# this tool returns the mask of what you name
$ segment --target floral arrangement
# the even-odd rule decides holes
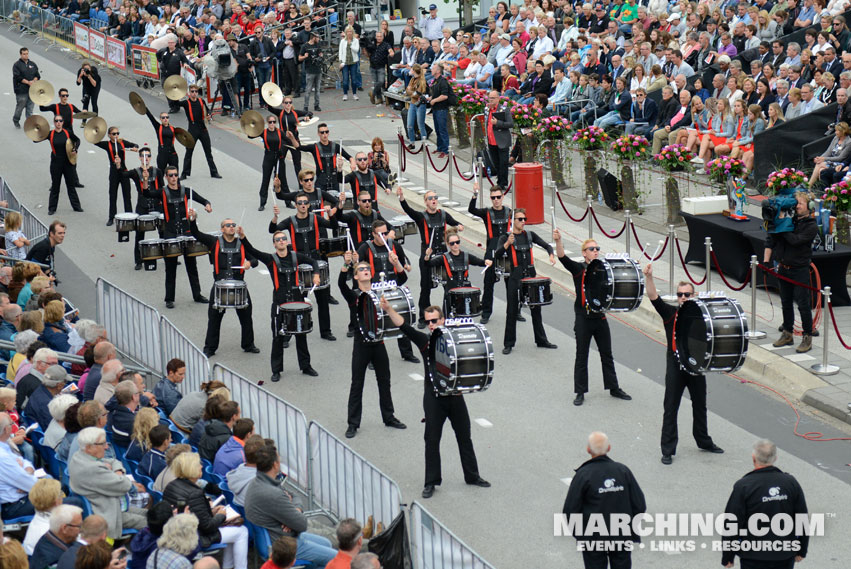
[[[851,211],[851,183],[845,180],[839,182],[828,187],[823,194],[824,206],[834,210],[834,212],[846,212]]]
[[[557,115],[543,118],[538,126],[538,134],[541,139],[554,140],[561,140],[566,139],[573,125],[568,118]]]
[[[487,91],[474,89],[471,88],[463,92],[466,93],[458,98],[460,106],[466,115],[472,116],[483,112],[487,103]]]
[[[806,175],[801,171],[794,168],[784,168],[784,169],[772,172],[767,178],[766,187],[774,193],[790,188],[794,188],[805,185],[807,181]]]
[[[706,164],[704,169],[712,180],[723,184],[729,176],[740,177],[744,177],[745,171],[745,166],[743,161],[726,155],[722,155]]]
[[[693,154],[686,146],[679,144],[672,144],[663,147],[658,154],[653,156],[653,160],[657,163],[664,169],[668,171],[681,170],[688,162],[694,158]]]
[[[526,128],[535,127],[541,119],[542,115],[541,111],[529,105],[515,104],[511,109],[514,124],[516,128]]]
[[[608,140],[609,136],[602,128],[594,126],[590,126],[576,131],[571,139],[582,149],[587,150],[601,149]]]
[[[639,159],[647,156],[647,152],[650,145],[648,140],[644,137],[639,135],[630,134],[623,135],[614,140],[611,145],[611,149],[619,158],[631,160]]]

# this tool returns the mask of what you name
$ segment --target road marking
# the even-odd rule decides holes
[[[420,186],[412,186],[407,189],[409,189],[415,191],[424,190],[424,187]]]
[[[560,479],[565,485],[570,486],[572,479],[572,477],[566,477]]]
[[[269,275],[270,274],[268,270],[263,269],[259,269],[258,272],[261,274],[265,275]]]
[[[416,373],[410,373],[409,376],[410,377],[415,381],[422,381],[424,380],[424,376],[421,375]]]
[[[774,351],[785,348],[787,346],[778,347],[780,348],[773,346],[774,345],[772,343],[764,344],[758,346],[767,350]]]
[[[414,184],[414,183],[410,181],[404,181],[406,182],[401,182],[399,185],[407,187],[415,185]]]
[[[484,428],[489,428],[493,426],[491,422],[484,418],[478,418],[474,420],[477,424]]]
[[[791,355],[783,356],[787,359],[794,362],[813,361],[817,359],[805,353],[796,353]]]

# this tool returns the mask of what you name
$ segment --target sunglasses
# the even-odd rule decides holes
[[[525,217],[521,217],[523,218],[515,218],[515,221],[518,222],[525,222],[527,218]]]
[[[362,199],[357,201],[359,201],[359,203],[371,203],[371,199]]]
[[[271,120],[272,121],[267,121],[267,124],[277,124],[277,121]]]
[[[319,132],[319,134],[326,134],[330,133],[330,130],[322,130],[317,132]]]
[[[601,250],[601,247],[597,246],[590,246],[592,247],[587,247],[583,250],[588,251],[592,251],[597,252]]]
[[[176,173],[170,173],[165,175],[170,178],[174,177],[178,177],[178,174]]]
[[[305,178],[301,181],[304,183],[309,182],[313,182],[314,180],[313,176],[308,178]]]
[[[501,199],[504,197],[501,195],[497,195],[493,196],[490,196],[491,201],[492,200],[496,200]]]
[[[60,119],[56,120],[54,120],[54,123],[58,124],[59,123],[64,123],[64,120]]]
[[[169,117],[169,115],[161,115],[160,118],[162,120],[168,119]]]
[[[288,237],[280,236],[278,237],[273,238],[273,242],[281,242],[289,240],[286,238]]]
[[[120,134],[120,132],[114,132],[110,133],[110,136],[116,136]]]
[[[390,232],[388,231],[384,231],[382,232],[376,231],[377,234],[383,236],[387,235]]]
[[[691,297],[694,293],[690,292],[677,292],[676,295],[680,298],[682,297],[687,298]]]
[[[458,245],[460,244],[460,240],[452,240],[454,241],[450,241],[447,243],[451,246],[452,245]]]
[[[296,200],[296,205],[309,205],[309,201],[305,200],[298,200],[297,202]]]
[[[370,268],[368,267],[361,267],[356,270],[359,272],[370,272]]]
[[[70,96],[66,93],[64,94],[60,94],[59,96],[63,98]]]
[[[292,104],[292,101],[284,101],[283,104]]]
[[[366,161],[369,159],[365,158],[359,158],[355,159],[359,162],[362,161]]]
[[[424,319],[424,321],[428,324],[437,324],[439,320],[439,318],[434,318],[432,319]]]
[[[234,228],[237,226],[236,223],[226,223],[221,225],[223,226],[221,227],[230,228]]]
[[[197,90],[189,90],[190,94],[197,94],[200,92]]]
[[[430,197],[424,198],[428,201],[436,201],[438,198],[435,196]]]

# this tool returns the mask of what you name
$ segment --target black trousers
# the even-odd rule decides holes
[[[283,84],[282,88],[285,96],[289,96],[293,92],[300,92],[300,87],[298,67],[295,58],[283,59],[281,65],[283,80]]]
[[[519,314],[521,301],[520,296],[520,277],[515,275],[508,279],[506,296],[507,312],[504,336],[504,347],[513,347],[516,343],[516,319]],[[542,317],[541,306],[532,306],[530,309],[533,325],[534,339],[536,344],[544,344],[549,342],[542,322]],[[519,269],[515,269],[515,274]]]
[[[167,166],[174,166],[175,168],[179,168],[179,159],[175,149],[172,145],[171,147],[159,147],[157,157],[157,168],[164,173]]]
[[[284,147],[281,155],[278,176],[281,182],[281,186],[282,192],[289,192],[286,171],[286,163],[285,161],[287,154],[290,154],[296,177],[295,188],[299,188],[300,186],[297,180],[297,177],[302,168],[301,152],[293,148]]]
[[[260,197],[260,204],[265,206],[268,196],[269,185],[276,168],[279,177],[281,177],[284,171],[284,165],[283,154],[279,157],[277,151],[270,152],[265,150],[262,165],[262,179],[259,193]],[[282,177],[282,191],[285,191],[285,181]]]
[[[271,325],[273,337],[271,355],[271,368],[273,373],[283,373],[284,343],[291,337],[279,334],[281,326],[277,318],[277,311],[278,305],[273,303],[271,307]],[[303,370],[311,366],[311,362],[307,341],[307,334],[295,334],[296,347],[299,369]]]
[[[166,272],[166,289],[165,302],[173,302],[175,298],[175,287],[177,267],[177,257],[166,257],[164,260]],[[201,292],[197,267],[196,258],[183,254],[183,261],[188,277],[193,298],[199,297]]]
[[[117,197],[119,184],[121,187],[125,213],[133,211],[132,205],[130,180],[126,178],[122,178],[121,174],[111,166],[109,176],[109,202],[108,219],[111,220],[115,217],[117,210]]]
[[[482,291],[481,305],[483,317],[490,318],[493,312],[493,308],[494,288],[495,284],[499,279],[497,278],[494,266],[493,265],[485,271],[484,278],[484,283]],[[506,280],[506,292],[508,289],[508,285]]]
[[[575,312],[574,330],[576,342],[576,352],[574,368],[574,392],[578,394],[588,392],[588,363],[591,340],[593,337],[600,355],[605,389],[611,390],[619,387],[615,369],[612,351],[611,333],[605,316],[601,318],[587,318],[583,312]]]
[[[218,349],[220,337],[221,323],[224,316],[227,311],[214,308],[214,291],[215,287],[212,287],[209,295],[208,314],[208,324],[204,347],[205,352],[214,352]],[[241,346],[243,350],[250,348],[254,345],[254,335],[252,315],[252,305],[249,293],[248,296],[248,307],[236,310],[241,329]]]
[[[72,208],[76,210],[81,208],[81,204],[75,186],[77,180],[71,163],[63,159],[52,159],[50,164],[51,186],[49,193],[49,202],[48,211],[52,212],[57,209],[60,192],[60,185],[63,178],[64,178],[68,195]]]
[[[465,481],[472,482],[478,480],[479,476],[477,461],[471,437],[471,423],[468,411],[463,396],[444,396],[440,397],[426,392],[423,398],[423,405],[425,416],[425,485],[440,485],[442,481],[441,468],[440,445],[444,423],[448,419],[453,429],[458,447]]]
[[[211,150],[211,143],[208,129],[200,127],[191,122],[188,127],[188,132],[193,136],[196,141],[196,148],[199,141],[203,148],[210,171],[211,176],[218,174],[217,168],[214,162]],[[183,175],[187,176],[191,176],[192,158],[195,147],[186,149],[183,167]]]
[[[422,249],[419,261],[420,285],[420,290],[418,300],[418,320],[423,322],[425,309],[431,305],[431,293],[432,287],[431,268],[423,259],[426,251]]]
[[[366,372],[369,362],[374,365],[379,394],[379,403],[382,419],[385,424],[394,417],[394,409],[391,392],[389,360],[384,342],[372,343],[353,342],[352,375],[348,404],[348,425],[359,429],[362,413],[362,399]]]
[[[661,438],[661,450],[663,455],[675,455],[678,439],[678,427],[677,422],[678,412],[684,390],[688,389],[692,403],[693,425],[692,430],[694,438],[699,448],[712,448],[714,443],[708,433],[706,398],[706,379],[704,375],[692,375],[681,369],[674,353],[668,352],[666,356],[667,360],[665,382],[664,408]]]
[[[584,551],[582,552],[585,569],[631,569],[631,552],[625,551],[600,552],[592,551]]]
[[[491,162],[496,170],[497,176],[497,184],[503,188],[508,188],[508,179],[509,157],[510,148],[499,148],[498,146],[488,144],[488,150]]]
[[[812,300],[810,291],[800,286],[779,279],[781,304],[782,304],[783,327],[785,331],[792,332],[794,328],[794,308],[796,304],[800,313],[803,334],[812,335]],[[780,275],[806,285],[810,283],[809,267],[793,268],[786,268],[781,265],[778,271]]]
[[[331,333],[330,312],[330,298],[331,296],[330,287],[323,289],[315,289],[314,294],[316,300],[320,334],[327,334]]]
[[[787,559],[779,560],[768,560],[748,559],[739,557],[741,569],[793,569],[795,566],[795,558],[794,556]]]
[[[100,92],[100,87],[90,92],[83,94],[82,99],[82,106],[83,110],[88,110],[89,106],[90,102],[94,113],[98,114],[98,99]]]

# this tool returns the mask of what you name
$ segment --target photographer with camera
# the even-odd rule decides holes
[[[239,106],[239,114],[251,108],[251,97],[254,83],[253,76],[253,66],[248,56],[248,46],[238,42],[236,37],[232,32],[226,37],[237,66],[234,78],[236,85],[234,92],[234,107]],[[240,102],[240,91],[243,92],[241,105]]]
[[[369,95],[372,104],[378,104],[382,103],[382,93],[385,86],[386,78],[386,70],[390,59],[395,53],[391,45],[386,41],[382,31],[368,32],[364,34],[361,40],[369,56],[370,64],[370,70],[373,81],[373,88]]]
[[[96,68],[86,61],[78,71],[76,81],[77,85],[82,85],[82,106],[83,110],[88,110],[90,101],[92,106],[92,111],[98,115],[98,101],[101,85],[101,78]],[[87,122],[83,120],[83,126]]]

